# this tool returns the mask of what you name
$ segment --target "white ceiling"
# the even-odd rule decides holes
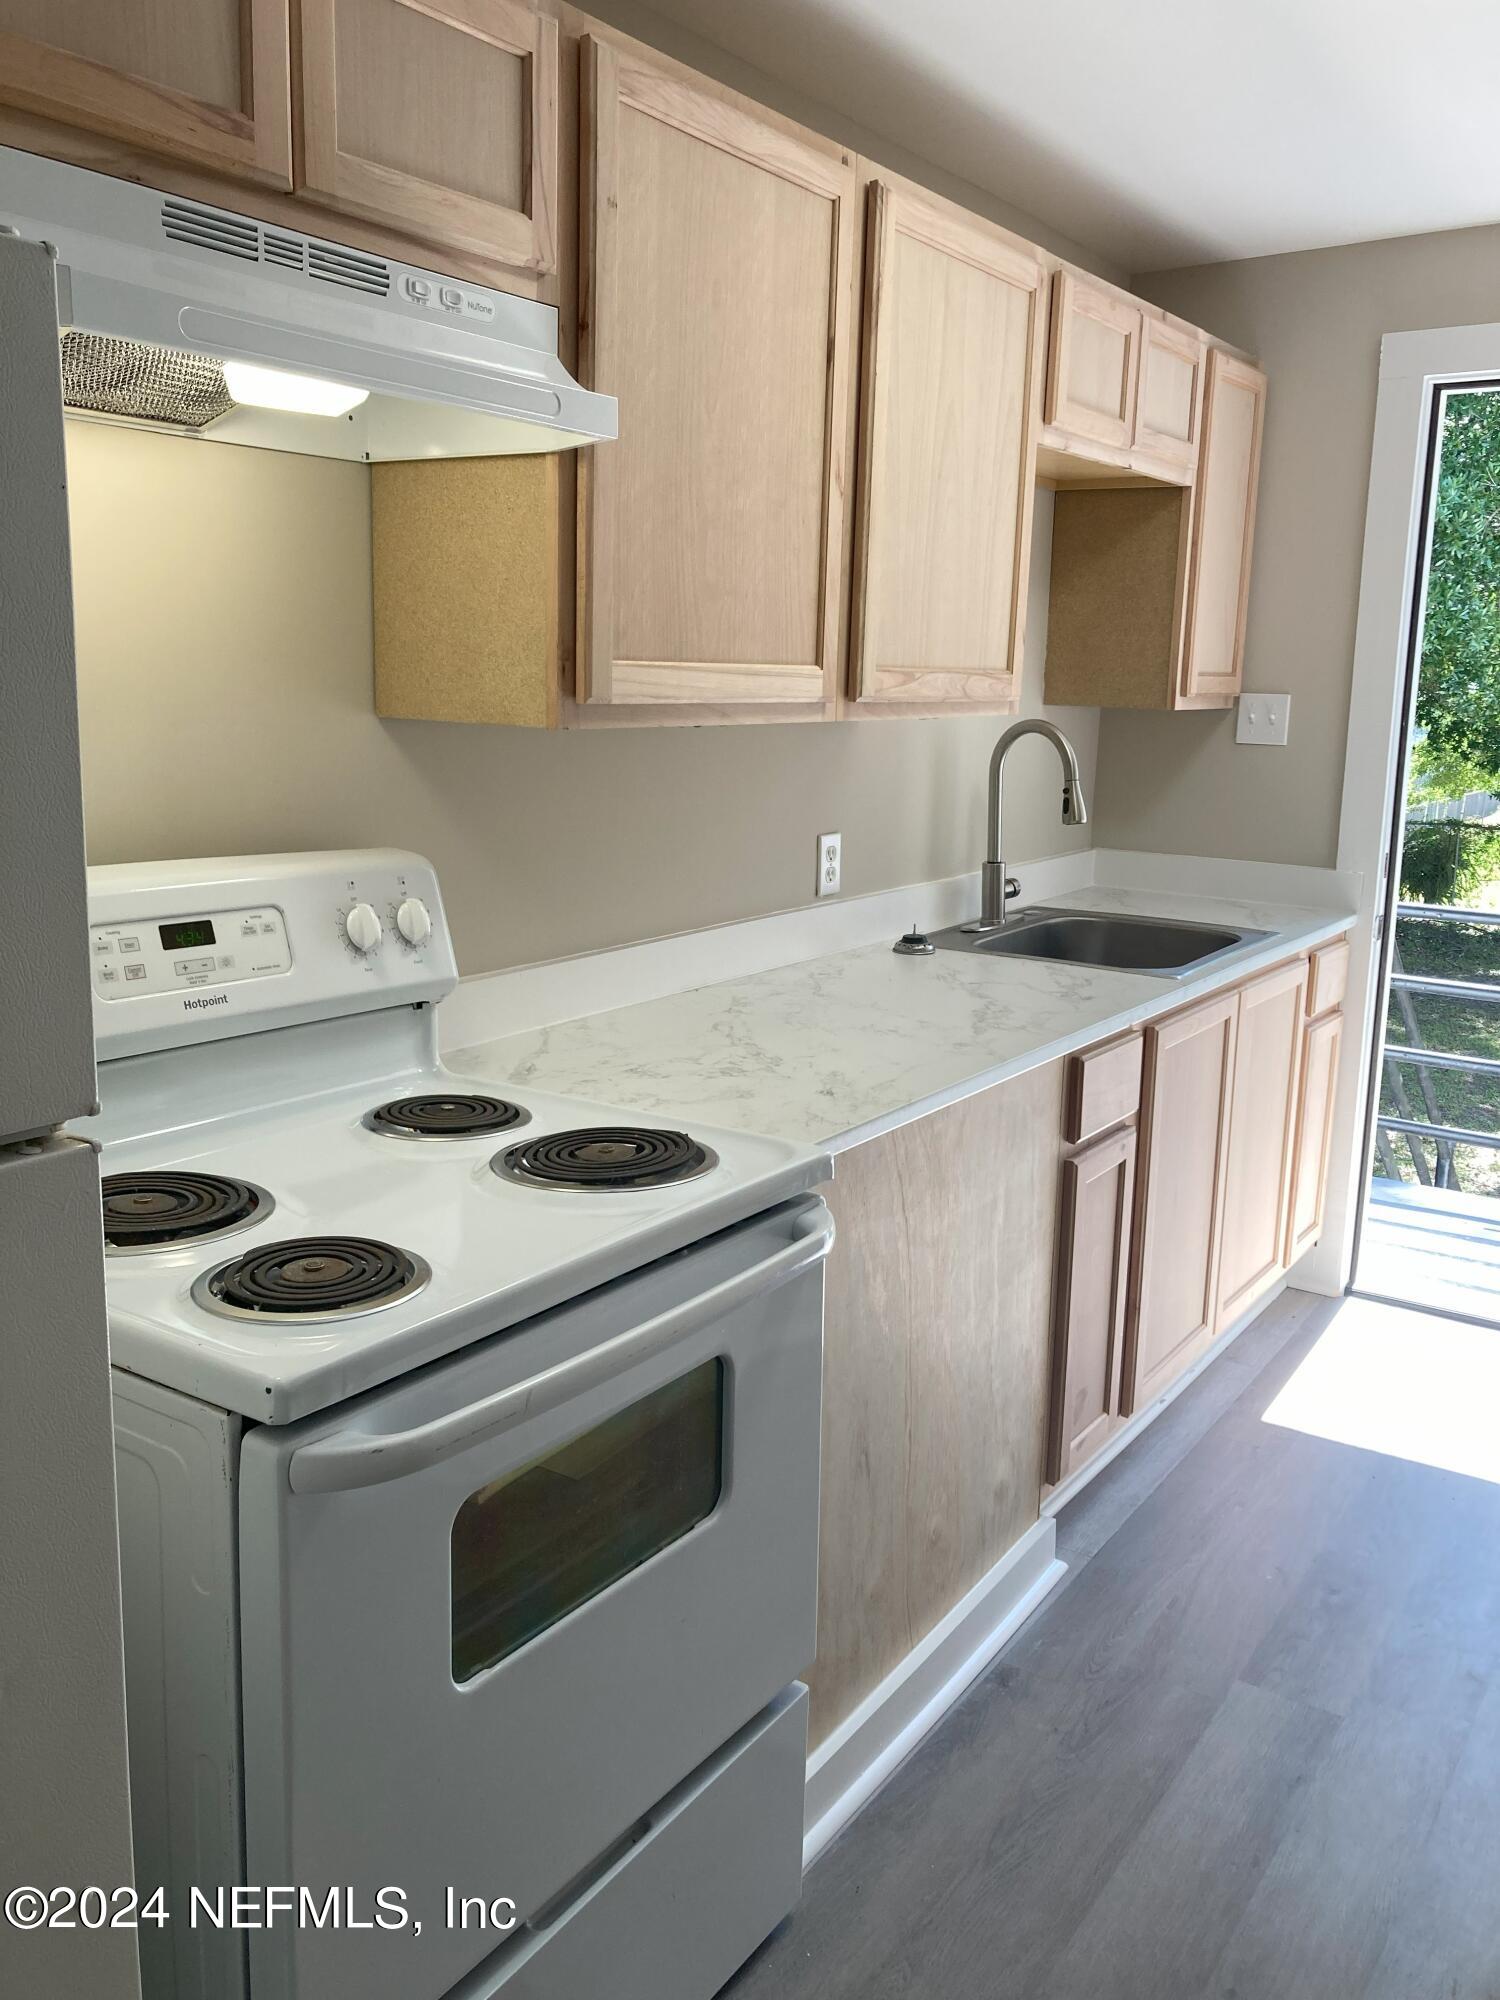
[[[1500,6],[1493,0],[1072,0],[652,0],[656,10],[775,77],[1135,271],[1500,221]]]

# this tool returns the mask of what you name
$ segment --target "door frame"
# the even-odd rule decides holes
[[[1335,1296],[1350,1282],[1364,1200],[1366,1163],[1378,1102],[1370,1053],[1385,1003],[1389,924],[1382,923],[1395,889],[1392,859],[1398,793],[1405,771],[1409,684],[1425,591],[1424,551],[1438,392],[1445,387],[1481,386],[1500,377],[1500,323],[1389,334],[1382,339],[1358,608],[1336,867],[1360,879],[1358,915],[1352,929],[1349,985],[1345,1001],[1350,1049],[1360,1055],[1341,1066],[1330,1151],[1330,1176],[1323,1238],[1299,1270],[1298,1283]]]

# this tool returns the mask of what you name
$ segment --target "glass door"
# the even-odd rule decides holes
[[[1355,1280],[1362,1292],[1472,1319],[1500,1323],[1500,384],[1441,391],[1428,491],[1419,615],[1411,655],[1405,772],[1391,850],[1396,882],[1389,911],[1388,994],[1377,1059],[1379,1095]]]

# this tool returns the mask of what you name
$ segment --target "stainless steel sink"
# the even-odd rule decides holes
[[[931,941],[936,948],[1065,963],[1141,973],[1164,978],[1181,978],[1272,935],[1268,931],[1056,908],[1034,908],[1009,918],[1000,926],[963,925],[935,933]]]

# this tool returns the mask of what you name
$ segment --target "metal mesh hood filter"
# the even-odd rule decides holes
[[[199,431],[236,407],[227,389],[221,363],[210,358],[110,336],[68,330],[60,341],[64,404],[70,408],[108,416],[167,424],[184,429]]]

